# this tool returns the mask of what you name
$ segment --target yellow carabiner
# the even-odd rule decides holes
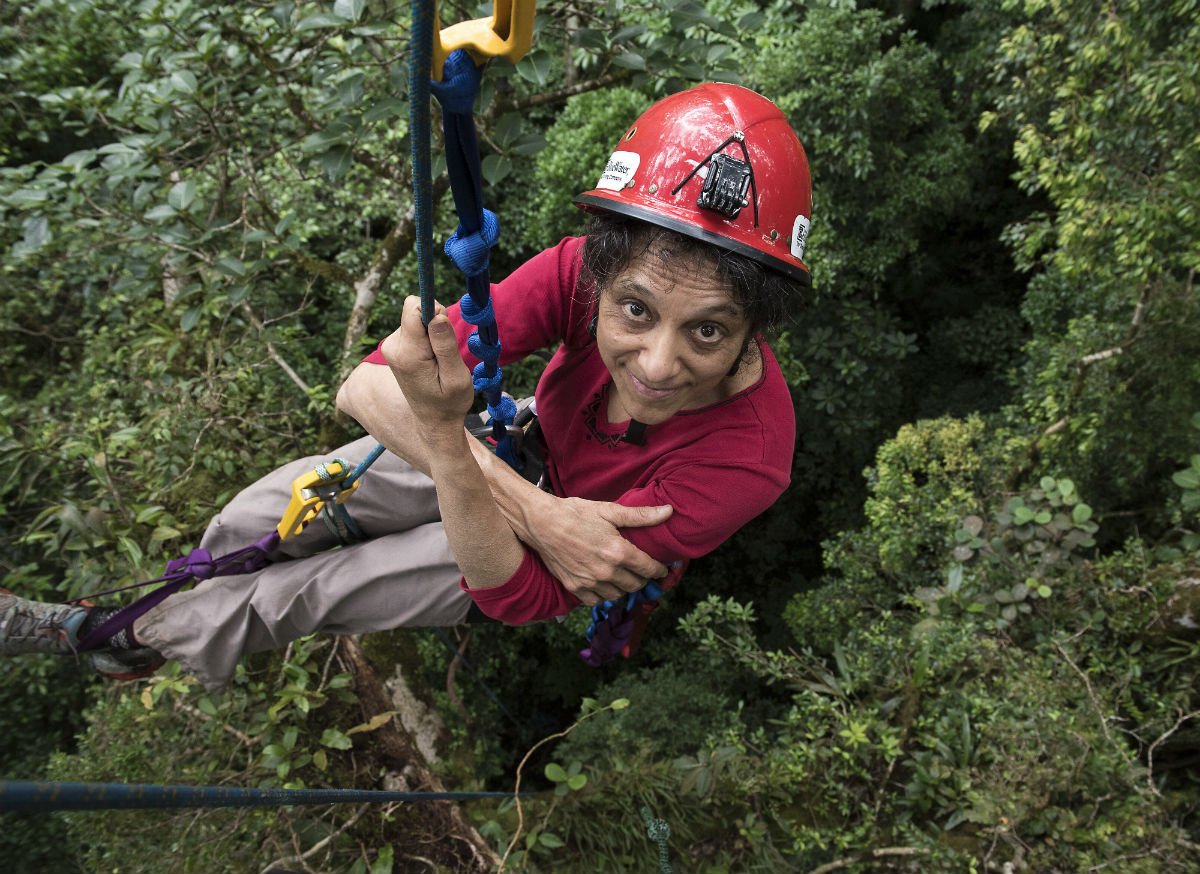
[[[339,459],[323,464],[326,472],[323,476],[318,469],[298,477],[292,484],[292,498],[277,528],[281,541],[297,535],[319,514],[327,502],[341,503],[358,487],[358,480],[353,481],[348,488],[343,488],[343,482],[350,471]]]
[[[461,22],[439,30],[439,21],[435,14],[432,66],[433,79],[441,82],[444,63],[449,54],[458,49],[466,49],[479,64],[491,57],[504,57],[514,64],[524,56],[531,46],[536,8],[536,0],[493,0],[493,15],[485,18]]]

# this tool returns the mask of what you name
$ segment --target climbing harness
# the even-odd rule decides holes
[[[578,653],[582,660],[591,666],[596,667],[609,661],[619,652],[626,652],[632,640],[635,649],[638,641],[634,639],[639,617],[646,614],[656,606],[663,593],[661,586],[656,581],[649,581],[643,588],[616,600],[608,600],[592,608],[592,621],[587,630],[586,635],[589,645]]]
[[[443,800],[464,800],[480,798],[512,798],[513,792],[421,792],[378,790],[304,789],[104,783],[59,783],[0,779],[0,812],[14,811],[93,810],[110,809],[248,807],[308,804],[409,802]]]

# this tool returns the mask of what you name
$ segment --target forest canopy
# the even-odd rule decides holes
[[[400,631],[350,641],[321,635],[245,660],[229,692],[213,696],[171,663],[147,682],[100,683],[67,658],[0,661],[4,774],[12,778],[235,786],[380,788],[417,772],[454,789],[511,790],[519,772],[532,797],[449,808],[304,808],[9,815],[0,843],[17,870],[488,870],[645,871],[661,866],[641,810],[671,826],[664,850],[677,871],[842,870],[1195,871],[1200,865],[1196,746],[1200,736],[1200,303],[1194,281],[1200,253],[1200,4],[1194,0],[938,0],[884,3],[766,0],[573,0],[539,4],[532,51],[518,63],[490,63],[477,107],[487,205],[501,217],[493,278],[584,226],[571,197],[592,186],[625,126],[656,99],[704,80],[743,83],[776,101],[804,143],[813,170],[812,295],[773,347],[792,388],[798,438],[789,492],[770,510],[692,568],[655,614],[640,653],[597,670],[578,661],[587,615],[544,626]],[[151,579],[197,543],[207,521],[238,490],[290,458],[328,451],[362,431],[334,412],[333,395],[351,367],[397,324],[404,295],[416,292],[408,93],[409,7],[389,0],[33,0],[0,8],[0,561],[6,590],[55,601]],[[438,244],[456,228],[442,162],[434,162]],[[456,300],[462,280],[445,262],[436,272],[438,300]],[[443,23],[484,16],[491,5],[440,4]],[[529,392],[539,369],[512,368],[509,390]]]

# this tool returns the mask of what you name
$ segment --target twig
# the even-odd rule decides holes
[[[923,848],[905,847],[887,847],[875,849],[867,853],[832,861],[812,870],[809,874],[822,874],[855,864],[867,858],[880,858],[892,856],[907,856],[928,855],[931,851]]]
[[[1151,744],[1147,752],[1147,784],[1151,792],[1158,797],[1162,796],[1155,786],[1153,778],[1154,756],[1155,749],[1180,728],[1183,723],[1200,715],[1200,711],[1194,711],[1179,717],[1170,729]]]
[[[1071,419],[1074,403],[1082,392],[1089,370],[1093,364],[1120,356],[1138,339],[1143,320],[1150,291],[1150,283],[1145,283],[1142,288],[1125,337],[1119,344],[1102,351],[1085,355],[1076,361],[1076,376],[1064,404],[1065,412],[1061,418],[1046,428],[1032,440],[1026,452],[1025,462],[1010,475],[1006,485],[1010,491],[1015,491],[1036,465],[1040,456],[1040,445],[1042,440],[1066,428]]]
[[[1112,736],[1108,726],[1104,710],[1099,702],[1089,678],[1079,667],[1066,651],[1062,648],[1057,640],[1053,640],[1054,647],[1084,682],[1089,697],[1096,711],[1104,736],[1125,761],[1127,767],[1131,767],[1132,763],[1123,745],[1117,743]]]
[[[223,723],[221,728],[234,736],[244,745],[251,747],[258,743],[260,738],[249,736],[228,723]],[[213,717],[196,707],[183,701],[176,701],[176,708],[193,717],[201,718],[208,721],[214,721]]]
[[[262,874],[278,869],[295,862],[302,862],[314,855],[354,825],[369,808],[371,803],[364,803],[356,811],[342,826],[302,853],[296,855],[284,857],[276,860],[263,869]]]
[[[310,388],[305,382],[278,352],[272,341],[268,340],[265,343],[268,354],[285,373],[306,395],[310,392]],[[246,300],[241,301],[241,307],[260,335],[264,332],[264,326],[251,309]]]
[[[451,702],[466,724],[470,724],[470,713],[462,702],[456,690],[455,680],[457,666],[462,659],[462,651],[466,649],[471,637],[471,630],[469,626],[460,644],[455,648],[454,655],[448,667],[446,677],[446,690]]]
[[[583,721],[600,713],[613,709],[611,705],[588,713],[562,731],[548,736],[539,741],[528,750],[517,767],[513,796],[518,815],[518,826],[501,860],[497,870],[497,874],[503,874],[507,861],[523,830],[524,824],[523,811],[520,799],[520,788],[523,770],[529,759],[536,750],[550,741],[564,737],[580,725]]]

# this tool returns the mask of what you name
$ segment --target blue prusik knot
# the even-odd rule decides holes
[[[487,393],[493,390],[499,391],[502,384],[502,368],[496,367],[493,375],[488,375],[488,362],[481,362],[475,366],[472,372],[474,391],[481,393]]]
[[[488,269],[490,248],[497,243],[500,232],[500,223],[495,213],[485,208],[482,211],[482,226],[478,232],[462,235],[462,224],[446,242],[443,248],[446,254],[463,274],[469,277],[476,275]]]
[[[502,396],[499,403],[495,405],[491,403],[487,403],[487,409],[493,420],[502,422],[506,424],[513,422],[517,411],[515,401],[510,397],[506,396]]]
[[[481,309],[469,293],[465,293],[460,300],[461,315],[464,321],[475,326],[486,325],[491,325],[495,323],[495,315],[490,298],[485,306]]]
[[[494,344],[484,342],[479,336],[478,332],[473,332],[468,339],[468,350],[483,362],[493,365],[498,361],[501,351],[501,345],[498,339]]]
[[[482,75],[482,69],[477,67],[467,51],[463,49],[457,49],[448,56],[444,64],[442,82],[431,81],[430,89],[446,112],[462,114],[472,114]]]

